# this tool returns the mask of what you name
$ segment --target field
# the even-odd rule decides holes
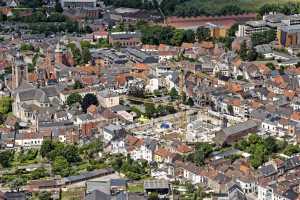
[[[278,4],[292,2],[292,3],[299,2],[300,2],[300,0],[192,0],[191,2],[195,4],[196,5],[204,6],[209,8],[213,8],[217,9],[223,7],[227,5],[232,5],[232,4],[240,6],[243,9],[254,11],[261,7],[263,5],[268,3],[269,4]]]

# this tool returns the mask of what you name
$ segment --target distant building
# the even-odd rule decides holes
[[[109,108],[119,105],[119,95],[113,92],[108,90],[105,90],[98,93],[97,97],[101,106],[105,108]]]
[[[132,62],[137,63],[146,63],[144,64],[158,63],[158,57],[156,56],[151,55],[140,50],[132,48],[126,48],[124,51],[124,52],[129,58]]]
[[[237,124],[223,129],[215,134],[216,136],[214,140],[217,144],[222,145],[227,144],[231,144],[246,136],[250,133],[254,133],[257,131],[258,125],[255,121],[251,120],[248,120],[248,121]]]
[[[278,27],[277,35],[278,39],[280,45],[284,47],[292,47],[299,46],[300,44],[300,17],[298,16],[294,16],[296,17],[292,17],[288,20],[283,20],[281,26]]]
[[[116,46],[129,46],[134,47],[132,46],[137,46],[141,45],[141,33],[139,32],[114,32],[109,34],[109,44]]]
[[[92,8],[96,7],[96,4],[97,0],[60,0],[60,2],[63,8],[75,8],[79,7],[84,8]]]

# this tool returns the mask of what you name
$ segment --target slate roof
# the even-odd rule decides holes
[[[144,188],[145,190],[150,189],[167,189],[165,188],[169,189],[169,182],[165,180],[161,179],[159,180],[145,180],[144,183]]]
[[[98,190],[95,190],[89,193],[85,196],[85,200],[111,200],[111,195],[106,194]]]
[[[236,124],[236,125],[228,127],[228,128],[223,129],[223,131],[226,135],[230,135],[241,132],[248,129],[252,128],[257,127],[257,123],[256,122],[252,120],[248,120],[248,121]]]
[[[267,165],[261,166],[259,169],[259,170],[262,175],[266,177],[269,176],[276,174],[277,172],[276,168],[271,164],[269,164]]]
[[[293,157],[292,157],[286,160],[284,164],[285,168],[285,170],[290,170],[299,166],[300,166],[300,161],[299,156],[295,156]]]
[[[59,95],[59,94],[56,88],[52,86],[50,87],[41,88],[37,89],[33,88],[22,90],[18,90],[16,93],[16,95],[18,95],[20,99],[20,101],[25,101],[36,100],[40,102],[41,103],[50,103],[49,98],[50,97],[54,97]]]

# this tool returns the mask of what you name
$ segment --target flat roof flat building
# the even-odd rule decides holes
[[[97,0],[60,0],[61,6],[64,8],[95,8],[96,6],[96,4]]]

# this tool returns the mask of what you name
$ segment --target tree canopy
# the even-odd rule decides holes
[[[68,106],[70,106],[76,103],[81,103],[82,101],[82,96],[79,94],[77,93],[73,93],[71,94],[67,97],[67,101],[66,102]]]
[[[97,107],[99,103],[97,98],[96,95],[92,94],[93,93],[89,93],[85,95],[83,99],[81,104],[82,108],[83,111],[86,112],[88,107],[91,105],[96,105]]]

